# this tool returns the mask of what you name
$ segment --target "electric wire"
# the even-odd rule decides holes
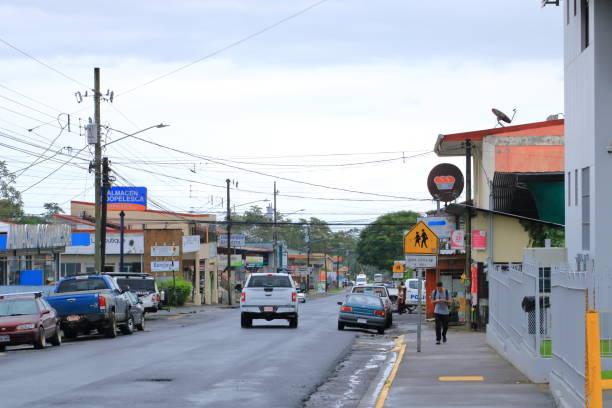
[[[26,188],[22,190],[21,191],[22,194],[26,192],[32,188],[36,186],[54,174],[66,165],[88,146],[89,145],[85,145],[85,146],[69,159],[62,164],[53,171],[35,183]]]
[[[410,197],[405,197],[382,194],[366,192],[344,188],[328,186],[316,183],[313,183],[301,180],[297,180],[277,175],[273,175],[259,171],[245,168],[213,160],[207,157],[184,151],[157,143],[158,142],[149,141],[134,135],[133,138],[162,148],[205,160],[214,163],[246,172],[260,175],[272,178],[286,181],[294,183],[308,185],[321,188],[358,194],[390,198],[402,199],[412,201],[422,201],[424,200]],[[427,201],[431,201],[431,199],[427,199]]]
[[[88,86],[79,81],[74,78],[69,76],[39,59],[30,54],[26,52],[9,42],[4,39],[0,38],[0,42],[11,48],[16,51],[25,56],[33,60],[39,64],[56,73],[69,80],[87,88]]]
[[[134,87],[115,95],[115,97],[123,96],[136,90],[151,84],[188,68],[196,64],[216,56],[228,50],[259,36],[279,26],[286,22],[291,20],[325,3],[328,0],[320,0],[278,21],[244,37],[197,59],[181,66],[169,72],[154,78]]]

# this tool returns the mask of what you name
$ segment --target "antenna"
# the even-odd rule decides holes
[[[502,124],[501,121],[508,123],[510,123],[513,121],[506,114],[499,110],[495,108],[492,108],[492,112],[496,117],[497,118],[497,122],[500,126],[504,127],[505,125]],[[516,109],[513,109],[514,113],[516,113]]]

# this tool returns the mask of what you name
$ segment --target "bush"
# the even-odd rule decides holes
[[[157,282],[159,287],[165,292],[165,303],[170,306],[183,306],[187,300],[192,294],[193,287],[191,283],[185,280],[181,277],[176,277],[176,288],[174,285],[174,280],[172,279]]]

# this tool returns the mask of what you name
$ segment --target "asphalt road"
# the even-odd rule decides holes
[[[358,331],[337,331],[337,302],[343,295],[312,299],[301,305],[299,328],[290,330],[286,321],[255,321],[254,329],[240,329],[239,310],[233,309],[209,311],[182,316],[151,320],[146,331],[110,339],[92,336],[65,343],[60,347],[48,347],[44,350],[10,349],[0,356],[0,407],[106,407],[262,407],[298,407],[327,378],[350,347]]]

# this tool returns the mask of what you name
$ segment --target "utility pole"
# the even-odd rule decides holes
[[[278,255],[278,250],[277,245],[278,247],[277,236],[277,203],[276,199],[277,195],[276,181],[274,181],[273,204],[273,240],[274,262],[274,273],[278,272],[278,267],[280,263],[279,263],[277,259]]]
[[[310,263],[311,248],[310,239],[310,227],[311,226],[307,225],[307,235],[306,237],[308,246],[307,249],[307,265],[306,263],[307,271],[307,286],[306,291],[308,292],[310,289],[310,278],[311,274]]]
[[[101,144],[100,125],[101,121],[100,116],[100,70],[97,66],[94,70],[94,119],[95,131],[97,136],[95,146],[94,168],[95,170],[95,243],[95,273],[98,274],[103,271],[102,234],[103,228],[101,212],[101,186],[102,182],[101,167]]]
[[[226,179],[227,189],[227,229],[226,227],[227,233],[227,280],[228,300],[228,304],[232,305],[231,279],[231,217],[230,194],[230,179]]]
[[[421,347],[422,325],[422,296],[423,286],[422,277],[424,269],[422,268],[416,268],[418,288],[417,312],[417,352],[421,352]]]
[[[472,198],[471,193],[472,171],[471,167],[472,147],[471,140],[467,139],[465,143],[466,153],[466,206],[467,206],[465,226],[466,226],[465,239],[466,264],[465,269],[466,282],[471,280],[471,267],[472,237],[471,232]],[[467,327],[471,329],[472,313],[472,304],[470,292],[470,285],[466,285],[465,287],[466,309],[466,319]]]
[[[119,215],[120,215],[120,263],[119,270],[120,272],[124,272],[124,250],[125,222],[124,224],[125,212],[121,211]]]
[[[109,161],[107,157],[102,158],[102,177],[101,200],[101,221],[102,225],[101,234],[101,257],[100,255],[102,268],[100,271],[102,273],[105,265],[106,245],[106,235],[107,213],[107,204],[108,190],[110,189],[111,183]]]

